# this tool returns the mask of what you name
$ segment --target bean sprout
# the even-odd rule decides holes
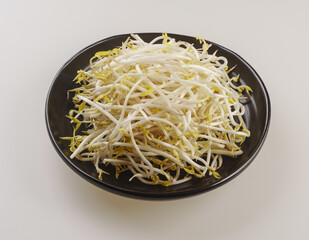
[[[61,138],[70,141],[71,159],[75,158],[81,161],[89,161],[93,163],[99,179],[103,179],[102,174],[110,174],[103,170],[107,164],[114,165],[117,179],[121,172],[128,171],[132,173],[131,181],[134,177],[146,184],[160,184],[166,186],[178,184],[188,181],[194,177],[201,178],[206,176],[221,177],[217,171],[223,164],[222,155],[235,157],[242,154],[241,145],[250,134],[243,119],[245,109],[239,100],[244,99],[241,93],[245,90],[249,93],[251,88],[244,85],[237,86],[232,82],[237,82],[239,77],[230,77],[227,59],[221,56],[216,56],[217,52],[210,55],[208,51],[211,45],[199,38],[202,49],[196,49],[193,44],[183,41],[178,41],[164,34],[147,43],[137,35],[133,34],[121,46],[112,50],[98,52],[91,58],[89,68],[79,71],[74,81],[80,86],[68,91],[74,93],[73,101],[75,108],[70,111],[67,117],[71,119],[73,126],[73,136]],[[78,128],[83,125],[88,127],[85,132]]]

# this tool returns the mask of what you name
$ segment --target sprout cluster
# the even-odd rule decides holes
[[[94,57],[90,59],[89,69],[79,70],[74,81],[81,86],[69,91],[74,93],[73,101],[75,106],[68,115],[74,127],[73,136],[62,138],[70,141],[71,158],[93,162],[98,174],[98,178],[102,180],[104,166],[110,164],[115,167],[117,179],[121,172],[129,170],[132,174],[131,179],[136,178],[145,184],[160,184],[166,186],[182,183],[189,180],[194,176],[200,178],[209,175],[220,178],[217,170],[221,167],[223,160],[222,156],[237,156],[242,154],[241,145],[250,134],[243,119],[245,108],[240,102],[242,91],[252,91],[247,85],[235,86],[239,76],[230,78],[227,58],[208,53],[210,46],[203,39],[197,38],[202,45],[202,49],[196,49],[193,44],[183,41],[178,41],[164,34],[147,43],[137,35],[132,34],[120,47],[109,51],[97,52]],[[77,131],[83,123],[87,125],[87,131]]]

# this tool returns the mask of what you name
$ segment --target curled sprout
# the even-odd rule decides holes
[[[75,108],[70,111],[68,115],[74,127],[73,136],[62,138],[70,141],[71,159],[75,158],[81,161],[92,161],[98,174],[98,178],[102,180],[102,174],[109,174],[102,169],[109,164],[115,167],[116,179],[121,172],[128,171],[132,173],[131,179],[136,178],[145,184],[160,184],[166,186],[178,184],[188,181],[194,176],[200,178],[207,176],[221,178],[217,170],[222,166],[223,160],[222,155],[235,157],[242,154],[241,145],[250,134],[243,119],[245,108],[240,102],[242,91],[252,91],[250,87],[242,85],[234,85],[240,76],[230,78],[227,58],[207,53],[211,45],[197,37],[203,48],[197,49],[190,43],[183,41],[177,41],[166,34],[157,37],[147,44],[137,35],[132,34],[120,47],[109,51],[98,52],[91,58],[89,67],[84,70],[79,70],[74,81],[81,86],[69,91],[74,93],[73,101]],[[81,132],[79,128],[82,124],[87,126],[87,130]]]

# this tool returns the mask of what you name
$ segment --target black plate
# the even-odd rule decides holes
[[[146,185],[135,179],[129,183],[129,174],[120,175],[119,179],[115,178],[114,174],[103,176],[103,181],[99,180],[93,164],[88,162],[82,162],[75,159],[71,160],[69,157],[70,153],[68,145],[68,141],[60,140],[61,136],[72,136],[72,127],[65,115],[67,115],[72,106],[67,99],[67,91],[75,87],[73,80],[78,70],[86,68],[89,64],[89,60],[97,51],[108,50],[121,46],[122,42],[126,40],[129,34],[125,34],[112,37],[102,40],[87,47],[79,52],[74,56],[59,70],[54,79],[47,95],[45,116],[49,135],[54,146],[57,151],[66,164],[82,177],[97,186],[108,191],[122,195],[131,197],[149,199],[168,199],[188,196],[204,192],[215,188],[229,181],[243,171],[253,160],[261,148],[267,134],[270,122],[270,100],[266,89],[261,79],[252,67],[243,59],[238,55],[230,50],[215,43],[208,41],[207,42],[212,44],[210,52],[219,50],[217,55],[227,57],[229,66],[238,65],[232,73],[235,75],[240,74],[240,82],[251,87],[254,92],[245,103],[246,112],[245,119],[247,126],[251,132],[251,137],[246,139],[242,147],[244,152],[242,155],[236,158],[224,158],[223,166],[218,171],[222,177],[219,181],[213,177],[207,177],[200,179],[195,179],[179,185],[166,187]],[[171,37],[192,43],[197,47],[200,47],[199,42],[193,37],[175,34],[167,34]],[[150,41],[154,38],[163,33],[139,33],[139,36],[146,41]]]

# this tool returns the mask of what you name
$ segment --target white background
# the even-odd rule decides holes
[[[148,1],[51,1],[1,1],[0,12],[1,109],[0,218],[0,239],[185,239],[236,239],[309,239],[309,206],[308,109],[309,84],[308,73],[309,66],[308,1],[218,1]],[[91,43],[116,34],[151,31],[170,32],[202,37],[218,43],[239,53],[253,66],[262,78],[270,94],[272,106],[272,117],[270,130],[264,146],[255,161],[237,178],[214,191],[185,199],[159,202],[130,199],[109,193],[93,186],[81,178],[67,167],[54,150],[47,134],[44,118],[44,105],[48,89],[58,69],[75,53]]]

